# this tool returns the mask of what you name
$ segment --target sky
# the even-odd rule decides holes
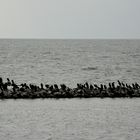
[[[0,0],[0,38],[140,38],[140,0]]]

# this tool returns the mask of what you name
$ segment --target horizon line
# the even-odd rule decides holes
[[[34,38],[29,37],[25,38],[27,37],[23,38],[25,37],[21,38],[23,37],[9,37],[11,38],[8,37],[6,38],[0,38],[0,40],[5,39],[24,39],[22,40],[27,39],[27,40],[30,39],[42,40],[46,40],[44,39],[49,40],[140,40],[140,38],[132,38],[134,37],[130,38],[52,38],[38,37],[32,37]]]

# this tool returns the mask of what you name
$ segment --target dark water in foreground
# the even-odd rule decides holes
[[[98,140],[139,140],[140,136],[140,99],[126,99],[128,98],[122,99],[100,99],[92,98],[90,99],[58,99],[60,100],[50,99],[22,100],[0,100],[0,139],[3,140],[38,140]]]

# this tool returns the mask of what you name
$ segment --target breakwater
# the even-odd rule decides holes
[[[82,98],[101,97],[99,98],[109,97],[113,98],[118,97],[131,97],[129,98],[136,97],[140,97],[140,85],[137,83],[128,84],[118,81],[117,80],[117,84],[114,82],[107,85],[99,84],[101,85],[94,84],[90,84],[87,82],[83,84],[77,84],[77,87],[75,88],[70,88],[65,85],[66,84],[61,84],[59,87],[57,84],[51,85],[41,83],[40,86],[39,86],[32,84],[28,84],[24,83],[20,84],[21,85],[15,83],[14,80],[10,80],[8,77],[6,83],[5,81],[4,83],[2,78],[0,78],[0,98],[3,99],[9,99],[28,98],[32,98],[30,99],[37,98],[75,98],[77,97]]]

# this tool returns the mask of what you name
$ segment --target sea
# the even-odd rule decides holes
[[[87,82],[93,84],[107,84],[114,81],[117,85],[117,80],[130,84],[135,82],[140,83],[140,40],[136,39],[59,39],[0,39],[0,76],[5,82],[7,78],[12,79],[18,84],[24,83],[31,84],[29,83],[40,85],[40,83],[47,84],[65,84],[73,89],[77,83],[83,83]],[[5,140],[76,140],[140,140],[140,99],[136,98],[130,99],[125,98],[123,99],[99,99],[95,98],[85,99],[80,99],[42,99],[28,100],[20,99],[0,100],[0,139]]]

